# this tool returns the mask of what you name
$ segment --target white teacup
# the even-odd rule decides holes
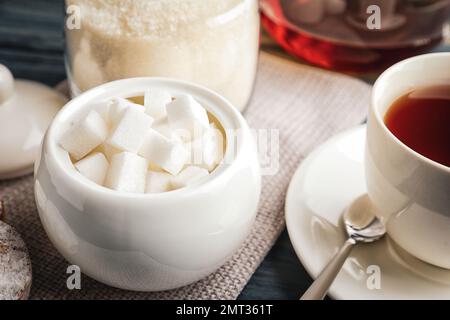
[[[379,210],[381,219],[387,226],[389,236],[400,246],[411,254],[424,261],[443,268],[450,269],[450,168],[425,157],[406,146],[389,131],[384,122],[384,115],[395,99],[401,96],[414,88],[439,84],[450,84],[450,53],[435,53],[414,57],[403,61],[391,67],[382,74],[374,85],[368,122],[366,156],[365,162],[368,193],[371,200]]]

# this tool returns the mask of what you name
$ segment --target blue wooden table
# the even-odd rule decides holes
[[[63,60],[64,43],[63,28],[64,11],[63,0],[0,0],[0,63],[7,65],[17,78],[32,79],[50,85],[54,85],[66,78]],[[297,299],[307,288],[312,280],[299,262],[291,245],[286,231],[284,231],[241,294],[239,299]],[[449,51],[449,45],[437,49]]]

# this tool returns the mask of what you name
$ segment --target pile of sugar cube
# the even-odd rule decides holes
[[[59,142],[62,148],[68,152],[75,167],[81,175],[98,184],[117,191],[135,193],[156,193],[174,190],[190,185],[206,178],[217,166],[223,158],[224,140],[222,133],[214,122],[210,122],[206,109],[190,95],[179,95],[174,97],[166,90],[154,88],[146,91],[144,98],[144,105],[138,104],[124,98],[116,98],[93,104],[85,117],[73,124],[62,136]]]

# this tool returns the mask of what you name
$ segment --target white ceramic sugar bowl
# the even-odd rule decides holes
[[[41,220],[50,239],[59,252],[72,264],[78,265],[83,273],[99,281],[115,287],[141,291],[157,291],[179,287],[201,279],[216,270],[240,247],[249,232],[255,217],[260,194],[261,182],[256,146],[249,128],[241,114],[225,99],[209,90],[189,83],[164,78],[134,78],[111,82],[89,90],[68,103],[55,118],[44,139],[40,160],[35,163],[35,197]],[[58,143],[59,138],[70,122],[75,121],[85,113],[92,102],[117,97],[133,97],[142,95],[148,87],[166,88],[175,95],[185,93],[191,94],[219,121],[226,131],[225,163],[220,164],[206,182],[170,192],[155,194],[136,194],[120,193],[94,184],[79,175]],[[238,135],[233,135],[231,130],[238,131]]]

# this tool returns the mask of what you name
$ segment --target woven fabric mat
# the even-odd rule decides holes
[[[251,127],[257,129],[279,129],[279,157],[272,158],[271,165],[278,168],[277,174],[264,176],[260,206],[254,226],[248,238],[236,254],[223,266],[205,279],[185,287],[165,292],[143,293],[120,290],[102,284],[83,275],[80,290],[68,290],[66,284],[68,263],[51,245],[40,223],[33,196],[33,180],[31,176],[9,181],[0,182],[0,197],[5,201],[7,213],[6,221],[20,232],[28,247],[33,267],[33,282],[30,295],[30,299],[236,299],[285,226],[283,210],[285,195],[291,177],[302,160],[313,148],[331,136],[342,130],[361,123],[365,117],[369,102],[370,86],[353,78],[288,61],[265,53],[261,53],[254,95],[245,115]]]

